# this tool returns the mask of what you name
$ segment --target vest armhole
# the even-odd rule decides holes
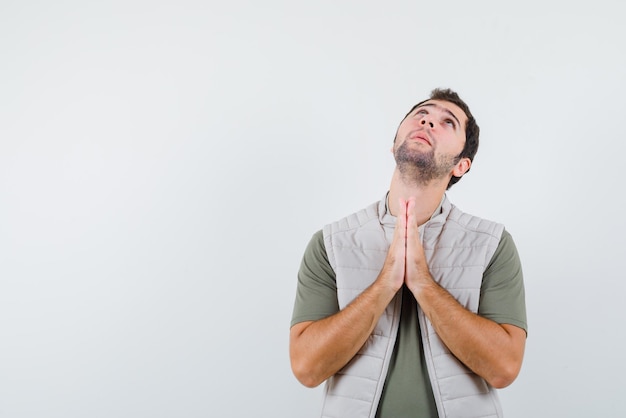
[[[331,268],[336,272],[337,271],[336,264],[336,260],[335,255],[333,249],[334,248],[332,240],[333,240],[332,233],[332,225],[326,225],[323,229],[323,237],[325,249]]]

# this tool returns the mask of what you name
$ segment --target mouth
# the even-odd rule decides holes
[[[422,142],[432,146],[432,142],[431,140],[425,132],[421,131],[416,131],[418,132],[411,132],[408,138],[417,142]]]

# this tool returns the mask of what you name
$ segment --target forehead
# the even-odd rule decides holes
[[[464,111],[460,107],[455,104],[451,102],[440,100],[428,100],[416,107],[415,111],[424,107],[429,108],[434,108],[444,112],[453,115],[465,126],[468,118]]]

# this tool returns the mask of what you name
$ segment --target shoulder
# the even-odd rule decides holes
[[[488,267],[488,269],[494,269],[503,264],[513,264],[518,269],[521,264],[515,243],[510,233],[504,228],[498,246]]]
[[[483,218],[463,211],[454,205],[450,203],[450,211],[447,220],[447,224],[476,233],[489,235],[498,240],[501,239],[504,229],[504,225],[500,223]]]
[[[328,263],[326,251],[324,241],[323,230],[319,230],[314,233],[308,245],[305,253],[308,257],[313,258],[317,260],[322,260]]]
[[[384,201],[378,201],[371,204],[366,207],[329,224],[325,225],[323,229],[323,233],[325,237],[334,234],[348,231],[355,230],[373,221],[378,219],[379,216],[381,203],[384,204]]]

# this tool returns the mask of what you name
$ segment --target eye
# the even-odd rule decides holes
[[[453,128],[456,128],[456,124],[455,123],[452,119],[445,119],[444,121],[445,123]]]

